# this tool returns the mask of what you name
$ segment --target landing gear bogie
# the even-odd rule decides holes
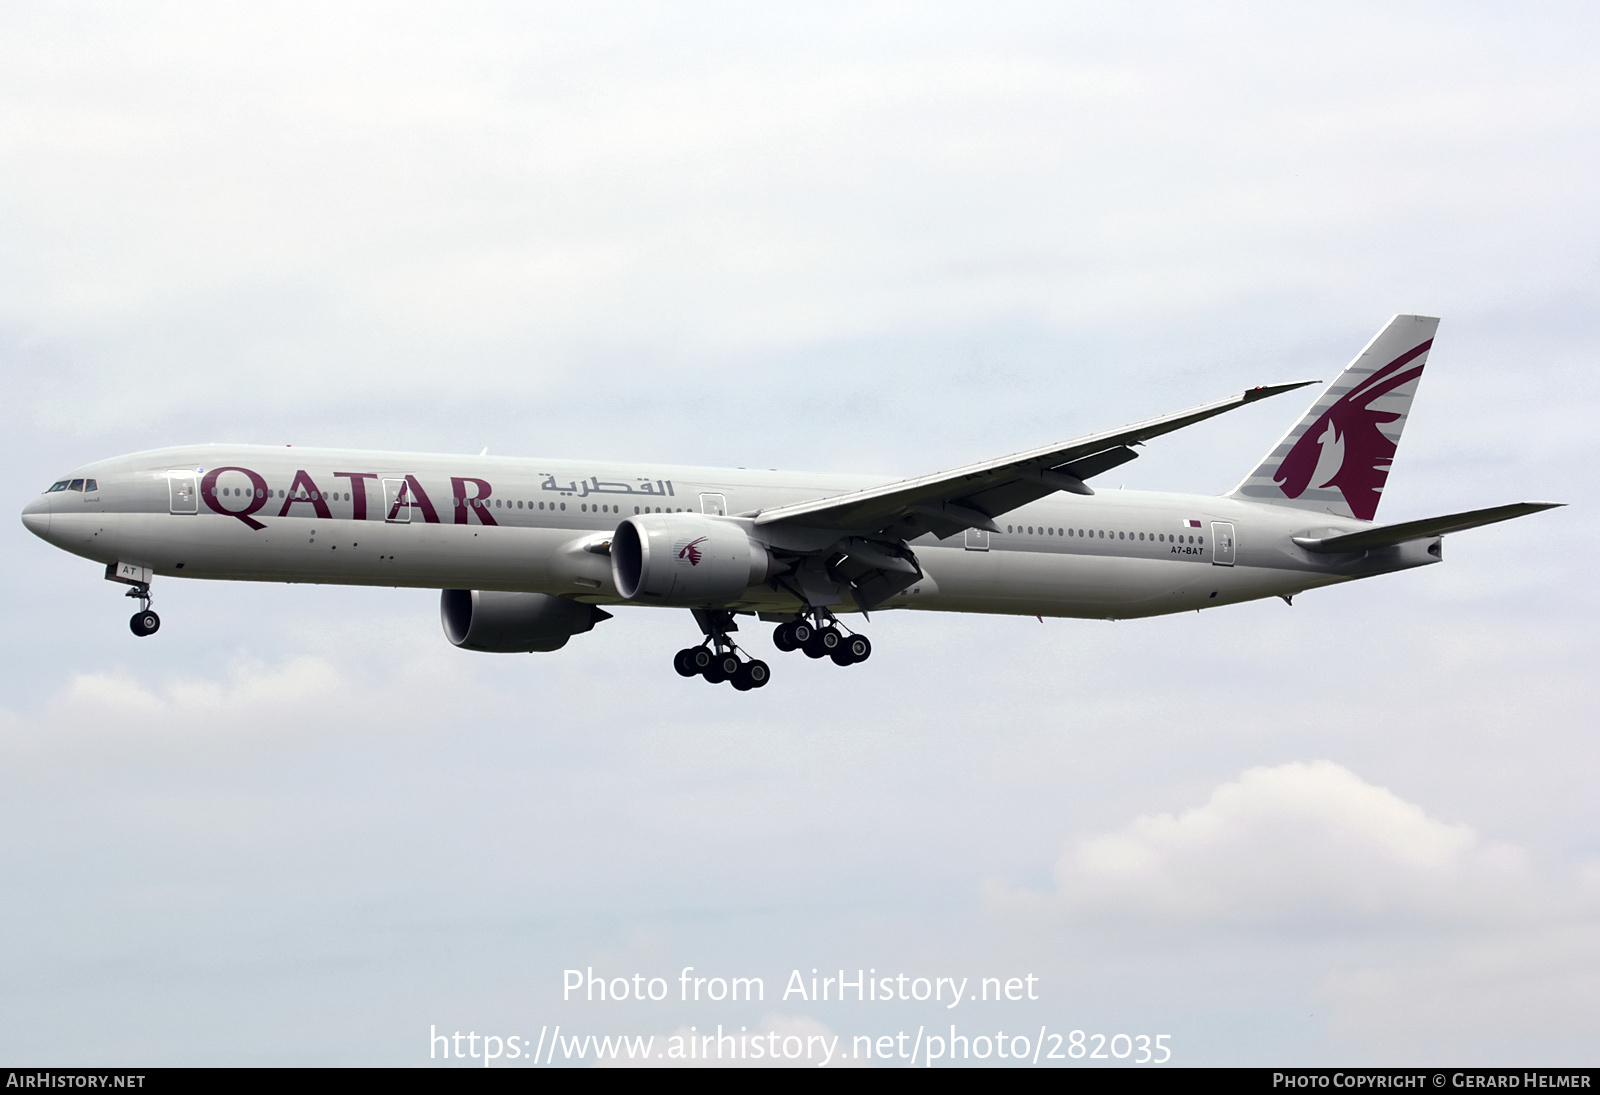
[[[783,651],[800,650],[810,659],[828,658],[841,667],[868,660],[873,646],[866,636],[845,632],[827,609],[808,609],[815,620],[802,617],[779,625],[773,635],[774,646]]]
[[[695,610],[695,616],[706,636],[705,642],[699,646],[682,649],[674,656],[674,668],[682,677],[699,676],[709,683],[731,683],[736,690],[745,691],[765,686],[770,680],[770,668],[762,660],[741,658],[739,648],[728,635],[737,628],[729,611]]]

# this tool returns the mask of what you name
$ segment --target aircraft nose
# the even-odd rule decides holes
[[[22,512],[21,519],[27,529],[42,538],[48,538],[50,523],[51,506],[49,500],[43,496],[29,503]]]

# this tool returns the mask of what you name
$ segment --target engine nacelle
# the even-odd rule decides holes
[[[610,618],[610,614],[593,606],[561,597],[538,593],[447,589],[441,592],[441,617],[446,636],[453,645],[464,649],[486,652],[546,652],[562,648],[572,635],[587,632],[600,620]]]
[[[613,536],[610,554],[613,579],[621,597],[665,604],[692,605],[733,601],[750,586],[763,582],[773,567],[768,549],[752,541],[741,525],[725,519],[690,513],[636,515],[621,521]]]

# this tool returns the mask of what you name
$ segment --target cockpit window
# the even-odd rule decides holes
[[[72,491],[82,492],[84,484],[84,479],[75,479],[70,481],[68,489]]]
[[[98,485],[96,479],[85,479],[84,489],[85,493],[98,493]]]
[[[45,493],[53,493],[69,489],[70,481],[66,480],[62,480],[53,484]]]

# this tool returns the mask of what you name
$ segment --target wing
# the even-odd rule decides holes
[[[1316,381],[1253,388],[1234,397],[1117,429],[932,475],[763,511],[755,517],[756,526],[784,525],[823,530],[910,539],[929,531],[943,539],[972,527],[998,531],[993,518],[1056,491],[1093,494],[1085,480],[1138,457],[1132,446],[1256,401],[1315,383]]]

